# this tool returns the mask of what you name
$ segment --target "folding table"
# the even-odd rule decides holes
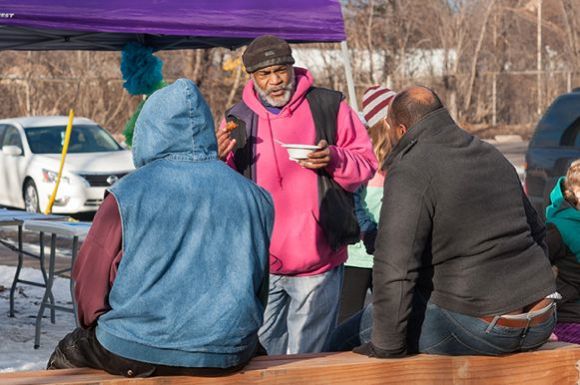
[[[14,317],[14,297],[17,285],[23,284],[42,287],[46,287],[47,276],[44,263],[44,249],[43,236],[40,240],[40,255],[36,255],[23,250],[23,220],[59,221],[67,220],[67,217],[54,215],[46,215],[38,213],[33,213],[17,210],[0,209],[0,227],[9,226],[18,226],[18,243],[16,247],[10,243],[0,240],[1,244],[18,253],[18,262],[16,272],[12,284],[10,292],[10,317]],[[39,260],[44,283],[19,279],[25,255]],[[54,312],[51,315],[54,323]]]
[[[49,261],[49,267],[44,295],[36,318],[35,342],[34,346],[35,350],[39,347],[40,339],[41,323],[45,308],[51,309],[51,314],[56,310],[73,313],[76,321],[77,318],[76,303],[74,295],[74,284],[72,276],[70,280],[70,289],[73,306],[72,308],[56,305],[52,299],[53,297],[52,290],[55,274],[71,271],[74,265],[78,249],[78,241],[86,236],[91,226],[91,222],[71,222],[55,221],[33,220],[24,220],[24,229],[31,231],[37,231],[41,233],[41,238],[44,233],[51,234]],[[73,239],[71,263],[69,267],[55,272],[56,242],[57,236],[68,237]]]

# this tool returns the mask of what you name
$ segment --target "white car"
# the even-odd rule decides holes
[[[0,120],[0,205],[26,209],[32,212],[45,211],[54,188],[61,157],[68,117],[64,116],[26,117]],[[68,151],[58,192],[52,209],[53,213],[74,213],[96,211],[103,200],[105,190],[125,175],[134,169],[131,152],[125,149],[104,129],[91,120],[84,118],[74,118]]]

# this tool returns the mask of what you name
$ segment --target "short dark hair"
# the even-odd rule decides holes
[[[389,113],[393,122],[404,125],[409,128],[425,117],[429,113],[443,107],[441,100],[434,91],[426,87],[411,87],[404,90],[396,95],[389,109]],[[422,88],[424,91],[417,91]]]

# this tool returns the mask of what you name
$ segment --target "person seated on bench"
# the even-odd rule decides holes
[[[83,367],[102,369],[112,374],[131,376],[206,374],[222,374],[241,368],[255,355],[258,345],[257,332],[262,323],[268,288],[268,252],[273,222],[273,203],[268,193],[218,160],[213,121],[209,108],[193,82],[181,79],[155,93],[147,100],[137,121],[132,153],[137,170],[115,183],[99,209],[73,269],[80,327],[68,335],[57,346],[48,363],[48,369]]]
[[[560,341],[576,343],[580,343],[580,158],[571,164],[565,176],[559,179],[550,195],[550,204],[546,209],[547,235],[546,239],[551,260],[557,271],[557,287],[563,298],[558,302],[557,323],[554,333]]]
[[[459,355],[493,355],[535,349],[547,341],[555,324],[555,307],[552,297],[557,297],[555,282],[545,247],[545,229],[524,193],[515,169],[497,149],[459,128],[434,92],[424,87],[411,87],[398,94],[393,101],[385,121],[385,128],[395,146],[382,167],[387,169],[373,268],[373,303],[338,327],[331,338],[331,348],[338,350],[352,349],[356,352],[375,357],[401,357],[411,353]]]

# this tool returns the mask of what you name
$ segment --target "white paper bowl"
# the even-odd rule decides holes
[[[290,160],[299,160],[308,158],[308,154],[316,150],[320,149],[320,147],[315,145],[290,144],[289,144],[283,144],[282,146],[287,149],[289,156]]]

